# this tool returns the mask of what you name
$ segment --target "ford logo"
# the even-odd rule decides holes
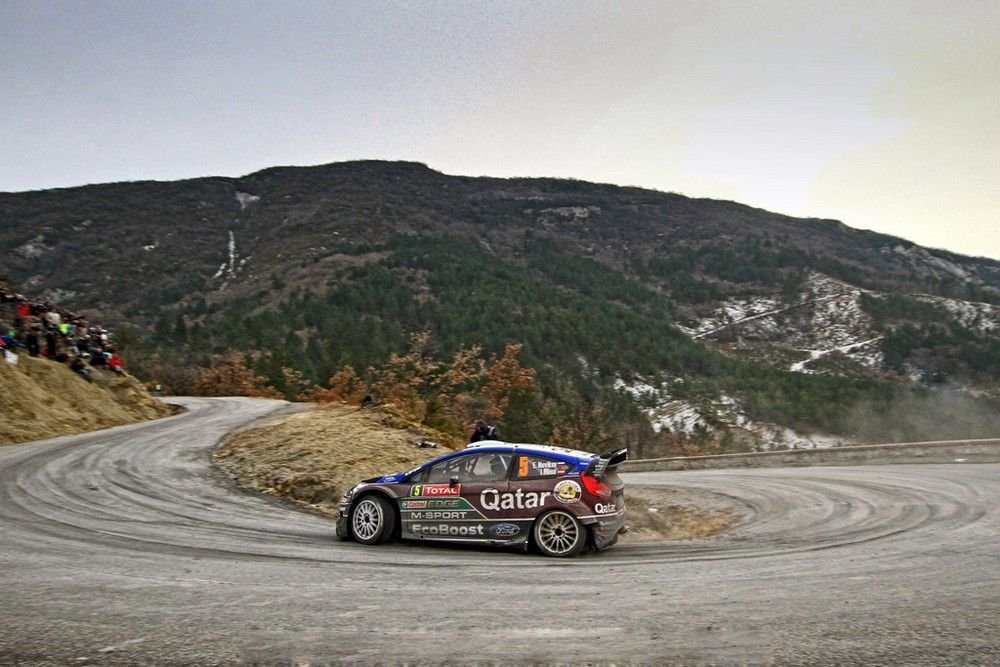
[[[510,523],[503,523],[492,526],[489,530],[491,533],[499,537],[508,537],[516,535],[520,532],[520,528],[518,525]]]

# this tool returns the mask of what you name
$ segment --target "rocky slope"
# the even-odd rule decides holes
[[[893,326],[876,320],[866,307],[866,298],[876,303],[899,295],[861,288],[814,271],[808,275],[797,292],[784,295],[728,298],[689,326],[680,327],[688,336],[736,356],[752,359],[768,365],[784,367],[791,372],[809,374],[832,374],[877,377],[886,373],[886,356],[882,343]],[[820,432],[804,433],[777,424],[758,421],[748,416],[739,399],[722,393],[697,402],[676,398],[671,390],[682,378],[657,383],[634,378],[629,381],[618,379],[615,386],[644,404],[654,429],[694,435],[700,432],[727,433],[746,442],[749,449],[761,450],[780,448],[821,448],[859,442],[851,437]],[[915,304],[927,304],[944,319],[950,317],[954,326],[986,339],[995,337],[1000,328],[1000,306],[924,294],[913,294],[907,296]],[[909,359],[900,364],[899,375],[903,380],[920,384],[934,372],[936,359]],[[954,383],[947,400],[966,409],[973,409],[960,395],[965,392],[996,392],[996,386]]]

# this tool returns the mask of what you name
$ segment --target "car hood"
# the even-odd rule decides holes
[[[374,477],[370,479],[363,480],[364,483],[397,483],[402,481],[410,473],[406,472],[401,472],[399,473]]]

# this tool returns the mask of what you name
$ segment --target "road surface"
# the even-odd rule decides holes
[[[211,464],[210,451],[223,434],[284,407],[283,402],[245,399],[183,399],[190,412],[154,422],[0,449],[0,665],[259,665],[535,663],[854,665],[1000,665],[1000,464],[911,465],[636,473],[625,476],[627,484],[663,485],[726,494],[746,505],[750,519],[732,531],[706,540],[620,546],[565,562],[508,551],[405,544],[369,547],[335,541],[331,521],[233,487]]]

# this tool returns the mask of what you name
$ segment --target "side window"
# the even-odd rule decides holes
[[[477,481],[490,482],[499,482],[507,479],[512,458],[511,454],[492,453],[483,455],[478,458],[476,467]]]
[[[428,469],[427,483],[449,483],[451,479],[456,478],[460,482],[465,481],[465,468],[468,462],[468,457],[463,457],[459,456],[436,464]]]
[[[516,479],[538,479],[561,476],[572,470],[573,466],[564,462],[537,455],[527,455],[521,454],[516,457],[516,464],[515,475]]]
[[[493,482],[506,480],[512,455],[497,453],[481,453],[452,458],[432,466],[428,471],[426,483],[449,483],[451,479],[456,479],[461,483],[482,482]]]

